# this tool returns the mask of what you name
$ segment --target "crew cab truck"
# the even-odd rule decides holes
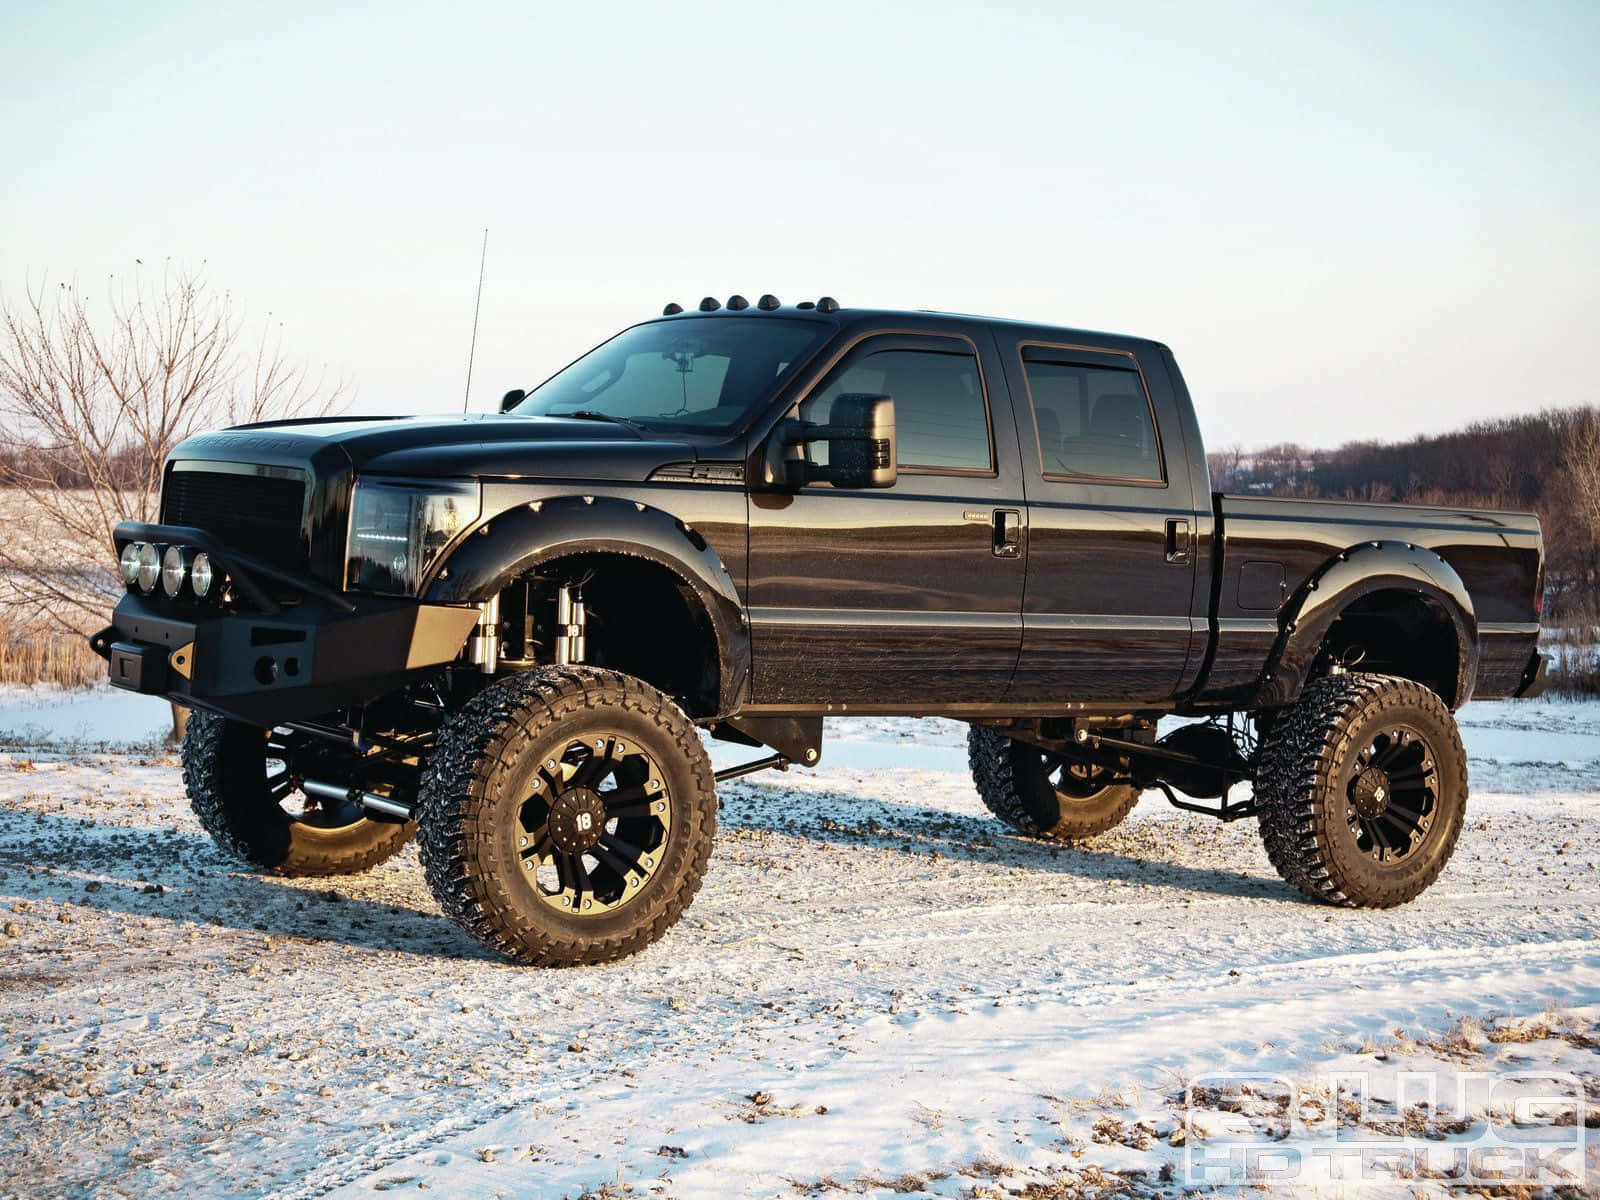
[[[116,684],[192,708],[182,761],[193,810],[220,844],[257,869],[324,876],[371,868],[418,835],[427,881],[446,913],[478,940],[525,964],[593,963],[635,952],[670,928],[696,891],[713,845],[717,781],[756,769],[819,761],[824,715],[939,715],[969,721],[971,773],[983,802],[1018,834],[1073,843],[1111,829],[1147,788],[1225,819],[1256,816],[1272,863],[1301,892],[1338,905],[1393,906],[1417,896],[1444,867],[1462,828],[1468,773],[1452,712],[1471,697],[1528,696],[1540,690],[1541,530],[1532,514],[1214,495],[1190,394],[1167,346],[1140,338],[941,313],[845,309],[829,298],[788,307],[769,297],[704,301],[628,328],[528,392],[509,392],[500,415],[295,420],[206,433],[178,445],[165,468],[160,524],[123,523],[114,536],[128,590],[95,642]],[[744,766],[714,773],[701,734],[769,751]],[[1158,739],[1157,720],[1172,713],[1194,719]]]

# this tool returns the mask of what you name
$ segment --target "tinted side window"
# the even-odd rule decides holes
[[[1025,358],[1024,367],[1038,431],[1043,472],[1047,475],[1076,476],[1161,481],[1163,477],[1159,448],[1150,407],[1140,375],[1134,370],[1072,364],[1033,357],[1032,352]]]
[[[946,353],[926,350],[888,349],[854,356],[834,371],[821,390],[805,403],[801,416],[808,421],[827,422],[835,396],[848,393],[886,394],[894,399],[898,461],[903,468],[991,471],[993,467],[987,410],[976,357],[969,352]],[[813,461],[826,463],[826,443],[814,443],[809,449]]]

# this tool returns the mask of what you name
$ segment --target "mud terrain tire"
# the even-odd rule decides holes
[[[1413,899],[1435,880],[1451,856],[1463,825],[1468,791],[1466,757],[1453,716],[1437,693],[1405,678],[1353,672],[1317,680],[1307,686],[1300,701],[1274,722],[1263,746],[1255,788],[1261,833],[1270,860],[1283,878],[1311,898],[1349,907],[1390,908]]]
[[[1072,787],[1070,774],[1062,777],[1063,787],[1053,781],[1042,751],[985,726],[969,726],[968,743],[970,771],[981,800],[990,811],[1013,830],[1028,836],[1067,844],[1086,840],[1117,826],[1135,806],[1140,796],[1139,788],[1124,784]]]
[[[191,807],[208,833],[225,852],[255,868],[286,876],[336,876],[363,872],[399,853],[416,828],[409,822],[382,822],[359,816],[342,824],[327,826],[290,815],[270,793],[267,772],[267,730],[195,710],[189,717],[182,746],[183,776]]]
[[[632,677],[595,668],[574,666],[528,671],[489,686],[446,723],[424,776],[419,801],[420,850],[427,881],[444,913],[480,943],[522,964],[549,966],[598,963],[636,953],[673,926],[700,886],[714,839],[717,803],[711,765],[694,725],[670,698]]]

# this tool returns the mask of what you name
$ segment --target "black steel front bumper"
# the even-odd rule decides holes
[[[152,599],[130,593],[115,607],[113,625],[92,639],[107,658],[113,685],[264,726],[315,716],[343,706],[375,700],[425,669],[455,660],[478,617],[477,609],[427,605],[405,599],[363,598],[351,612],[314,600],[288,606],[273,615],[204,613],[192,605],[172,610]]]
[[[90,638],[95,651],[107,659],[112,685],[263,726],[316,716],[344,706],[378,699],[423,671],[455,660],[480,613],[473,607],[424,604],[410,598],[351,595],[274,568],[267,578],[279,584],[292,584],[302,595],[290,600],[268,599],[259,585],[239,590],[262,597],[256,611],[226,611],[204,602],[128,592],[115,608],[112,625]],[[212,547],[210,536],[179,527],[129,524],[117,528],[118,543],[136,539]],[[236,583],[260,573],[255,560],[214,547]]]

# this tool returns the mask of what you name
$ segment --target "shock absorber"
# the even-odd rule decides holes
[[[470,661],[479,666],[484,674],[493,675],[498,668],[500,653],[500,597],[498,593],[480,605],[480,617],[470,644]]]
[[[554,656],[557,665],[582,664],[586,659],[586,611],[585,606],[573,585],[563,585],[558,588],[556,598],[556,635],[554,641]]]

